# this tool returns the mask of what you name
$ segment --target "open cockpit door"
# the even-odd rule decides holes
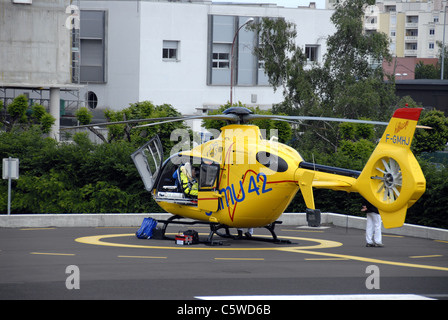
[[[163,162],[163,150],[161,142],[159,137],[156,136],[146,143],[131,155],[134,162],[143,181],[145,189],[150,192],[151,192],[154,186],[156,180],[160,172],[161,166]]]
[[[211,212],[215,212],[218,210],[219,198],[221,197],[217,189],[218,181],[218,177],[220,168],[218,164],[215,163],[211,164],[205,164],[203,163],[200,168],[199,188],[198,197],[198,207],[199,209]]]

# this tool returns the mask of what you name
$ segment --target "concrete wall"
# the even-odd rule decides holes
[[[65,25],[66,19],[70,16],[65,12],[71,0],[44,0],[34,1],[30,4],[16,4],[9,0],[0,0],[0,83],[5,84],[15,84],[15,83],[36,85],[67,84],[71,83],[70,66],[70,31]]]

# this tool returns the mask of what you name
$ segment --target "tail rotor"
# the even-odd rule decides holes
[[[426,180],[417,161],[410,149],[410,147],[420,114],[422,109],[403,108],[396,110],[378,145],[372,154],[356,183],[356,188],[360,194],[377,207],[382,217],[383,223],[386,228],[391,228],[403,226],[407,209],[413,205],[421,196],[424,192],[426,187]]]

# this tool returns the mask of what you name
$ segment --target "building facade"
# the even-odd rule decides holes
[[[366,32],[379,31],[388,35],[390,40],[390,52],[395,57],[428,58],[436,58],[439,53],[439,48],[436,41],[442,42],[445,27],[444,20],[444,13],[446,2],[440,0],[402,1],[384,0],[378,0],[375,5],[366,9],[364,24]]]
[[[96,121],[104,121],[104,109],[119,110],[128,107],[130,103],[147,100],[157,104],[170,104],[184,114],[192,114],[216,108],[231,100],[266,109],[283,100],[281,89],[275,93],[264,72],[263,63],[251,52],[258,43],[258,36],[242,27],[249,21],[258,21],[264,17],[285,19],[297,25],[297,42],[308,57],[310,63],[321,62],[326,50],[326,38],[335,31],[330,21],[332,10],[316,9],[314,5],[306,7],[286,8],[271,4],[250,4],[214,3],[208,0],[118,0],[114,1],[78,0],[0,0],[0,97],[7,106],[17,95],[24,93],[29,99],[30,104],[36,102],[45,106],[57,120],[52,135],[59,140],[59,125],[66,126],[76,124],[74,113],[81,106],[90,107]]]
[[[90,109],[99,110],[107,108],[118,110],[138,101],[148,100],[156,104],[169,103],[184,114],[192,114],[200,110],[216,108],[230,101],[231,86],[233,102],[240,101],[249,106],[271,107],[282,100],[282,91],[274,92],[263,70],[263,63],[252,54],[254,46],[259,44],[255,34],[241,27],[250,19],[256,21],[264,17],[283,18],[297,25],[297,42],[307,54],[310,62],[320,62],[326,50],[326,37],[335,31],[330,21],[332,10],[320,10],[312,8],[286,8],[263,4],[253,4],[241,5],[229,3],[221,4],[208,1],[185,2],[151,1],[79,1],[80,15],[80,48],[79,81],[84,88],[80,92]],[[234,55],[232,60],[232,46]]]
[[[70,28],[66,22],[68,17],[66,11],[70,4],[70,0],[43,0],[39,1],[25,0],[0,0],[0,97],[5,105],[11,102],[13,98],[22,93],[26,94],[30,99],[46,105],[53,117],[59,119],[60,112],[60,97],[62,91],[67,91],[77,90],[77,86],[72,83],[70,68],[71,62]],[[53,127],[51,136],[59,140],[59,120]]]

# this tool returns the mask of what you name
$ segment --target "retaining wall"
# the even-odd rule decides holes
[[[167,220],[172,214],[164,213],[139,213],[137,214],[51,214],[7,215],[0,215],[0,228],[34,228],[57,227],[139,227],[144,217],[151,217],[157,220]],[[409,224],[404,224],[401,228],[383,229],[384,234],[400,235],[447,241],[448,241],[448,230],[421,226]],[[332,213],[321,213],[321,225],[331,225],[359,229],[365,229],[366,222],[366,218]],[[279,220],[283,221],[283,225],[307,225],[306,217],[306,213],[284,213]]]

